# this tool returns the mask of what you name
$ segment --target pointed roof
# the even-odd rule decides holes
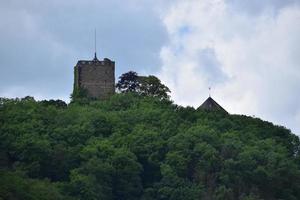
[[[200,109],[211,111],[217,111],[215,110],[225,111],[227,114],[227,111],[216,102],[213,98],[209,97],[206,100],[199,108]]]

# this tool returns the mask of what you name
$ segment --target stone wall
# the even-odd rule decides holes
[[[75,71],[74,83],[74,87],[82,88],[87,90],[89,96],[94,98],[101,99],[106,99],[113,95],[115,91],[115,63],[108,59],[104,59],[104,61],[100,61],[96,59],[91,61],[78,61],[78,62],[74,69]]]

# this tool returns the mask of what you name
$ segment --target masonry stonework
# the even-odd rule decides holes
[[[93,60],[79,60],[74,68],[74,89],[84,89],[87,91],[87,95],[90,97],[103,100],[108,98],[115,93],[115,62],[110,60],[105,57],[103,61],[99,61],[96,56]]]

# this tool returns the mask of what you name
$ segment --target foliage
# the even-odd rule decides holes
[[[117,84],[116,83],[116,87],[120,92],[125,93],[138,91],[139,87],[138,73],[131,71],[128,72],[123,74],[119,77],[119,80]]]
[[[0,199],[16,199],[29,200],[33,199],[38,200],[63,200],[67,199],[71,200],[73,198],[65,196],[59,192],[57,184],[52,183],[48,180],[41,180],[31,179],[18,172],[11,172],[0,170]]]
[[[90,101],[95,99],[91,97],[89,97],[87,89],[83,88],[76,87],[75,89],[74,87],[73,93],[71,95],[71,103],[75,103],[74,102],[81,104],[86,104]]]
[[[169,99],[169,93],[171,92],[169,88],[163,84],[161,82],[158,78],[152,75],[148,76],[138,76],[137,72],[130,71],[128,72],[123,74],[119,77],[119,81],[116,85],[117,90],[122,93],[124,93],[133,92],[143,96],[147,96],[156,97],[159,99]]]
[[[261,199],[300,199],[300,175],[299,138],[287,129],[259,119],[238,115],[231,115],[221,112],[209,112],[188,107],[178,106],[167,100],[163,100],[152,95],[143,95],[129,92],[114,95],[109,100],[76,102],[67,105],[60,100],[36,101],[31,96],[20,99],[0,98],[0,199],[75,199],[107,199],[112,200],[141,199],[145,200],[216,199],[240,200]]]
[[[169,99],[169,97],[168,93],[170,93],[171,92],[169,88],[161,83],[161,81],[156,77],[152,75],[151,75],[147,77],[140,77],[140,92],[142,95],[149,96],[157,97],[161,99]]]

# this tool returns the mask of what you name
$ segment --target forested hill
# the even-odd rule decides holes
[[[0,199],[26,200],[30,199],[39,200],[75,200],[79,199],[86,200],[162,200],[231,199],[247,200],[262,199],[289,199],[293,200],[300,199],[300,175],[299,138],[286,129],[258,119],[239,115],[231,115],[221,112],[209,112],[187,107],[178,106],[167,100],[130,94],[116,94],[108,101],[94,101],[66,104],[61,101],[37,101],[29,97],[22,99],[0,99]]]

